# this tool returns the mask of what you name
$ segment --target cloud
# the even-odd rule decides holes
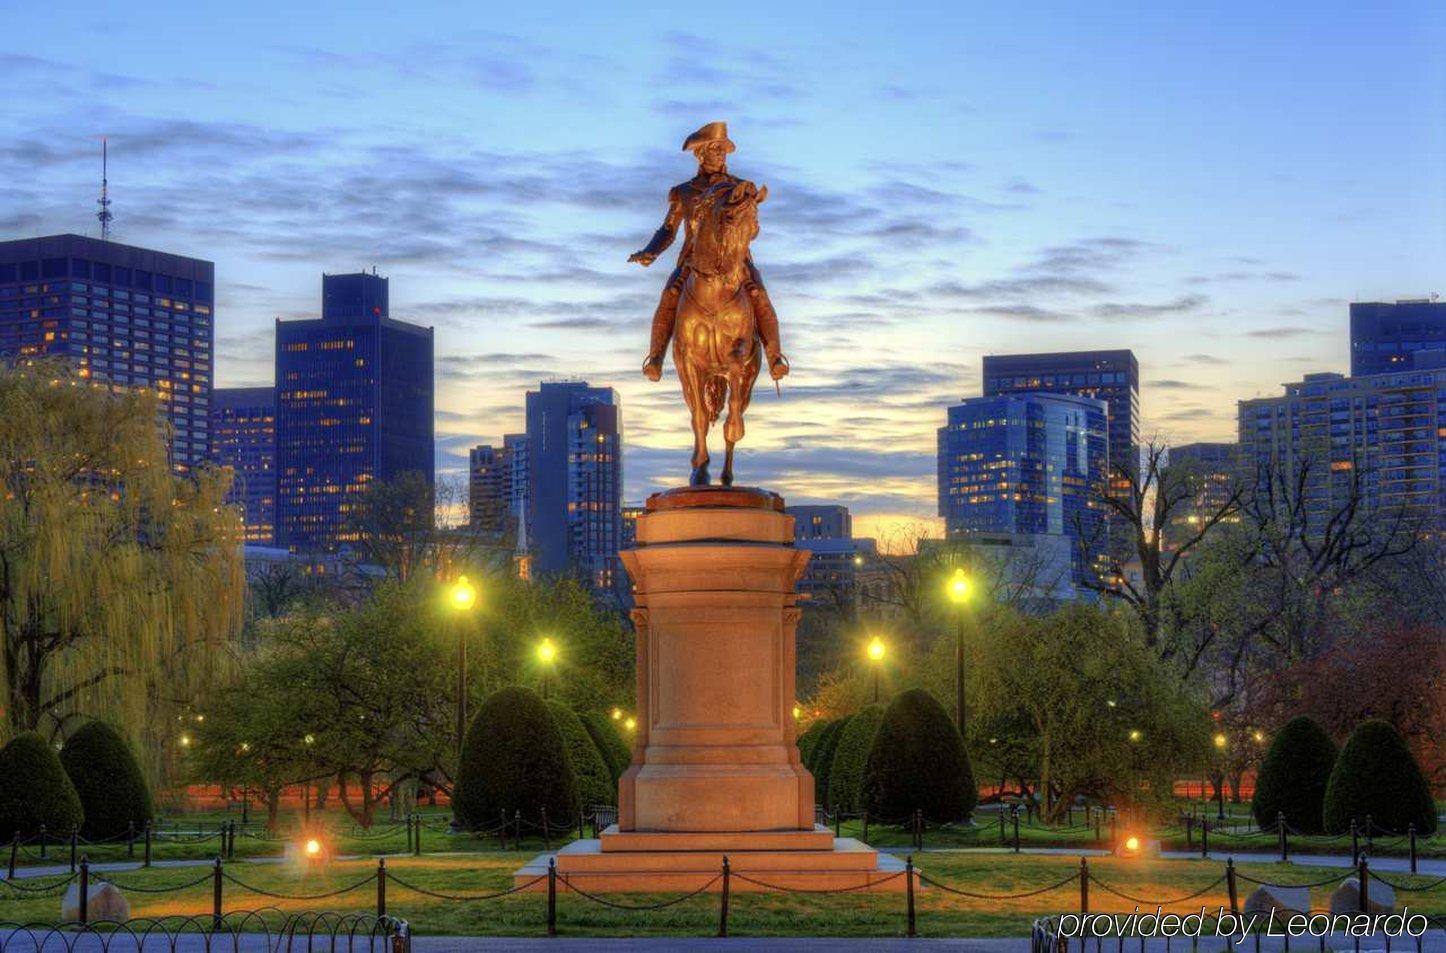
[[[1145,382],[1147,387],[1163,390],[1211,390],[1209,386],[1193,382],[1176,379],[1157,379]]]
[[[1320,334],[1322,332],[1311,328],[1295,326],[1277,326],[1247,331],[1246,335],[1252,338],[1272,340],[1284,340]]]
[[[1090,310],[1092,315],[1107,320],[1127,320],[1158,317],[1196,310],[1209,300],[1203,295],[1185,295],[1168,302],[1158,303],[1129,303],[1107,302],[1094,305]]]

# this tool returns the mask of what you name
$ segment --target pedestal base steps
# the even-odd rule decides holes
[[[853,838],[835,838],[827,827],[818,826],[812,831],[713,833],[674,833],[620,832],[612,825],[597,839],[577,840],[554,852],[540,854],[514,873],[514,886],[523,886],[547,874],[549,861],[556,861],[558,891],[576,887],[589,893],[622,892],[683,893],[706,887],[709,892],[721,892],[723,859],[729,859],[729,892],[848,889],[863,892],[905,892],[905,861],[873,849]],[[545,878],[527,888],[533,891],[546,891]]]

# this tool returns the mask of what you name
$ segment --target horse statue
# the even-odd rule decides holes
[[[726,404],[728,413],[724,426],[726,452],[721,484],[732,486],[734,446],[744,435],[744,417],[761,364],[758,328],[752,299],[746,287],[749,276],[749,246],[759,231],[757,208],[767,198],[767,187],[758,188],[750,181],[739,181],[736,185],[723,183],[709,190],[693,208],[691,263],[678,301],[672,353],[691,421],[695,441],[690,484],[696,486],[710,484],[707,436]]]

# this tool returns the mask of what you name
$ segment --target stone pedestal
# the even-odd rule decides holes
[[[780,887],[817,888],[879,884],[879,889],[903,889],[902,864],[851,839],[835,839],[829,830],[814,825],[814,782],[801,763],[795,740],[795,630],[799,617],[794,589],[810,554],[793,546],[793,522],[778,495],[752,488],[693,487],[651,496],[637,526],[637,547],[621,554],[635,588],[638,715],[631,765],[620,781],[618,823],[595,840],[579,840],[553,855],[543,854],[515,874],[518,884],[534,879],[556,857],[560,888],[572,883],[586,890],[694,890],[718,872],[726,855],[734,872]],[[768,889],[755,884],[735,883],[732,889]]]

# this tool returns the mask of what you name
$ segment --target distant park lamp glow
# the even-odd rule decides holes
[[[876,636],[870,642],[867,648],[867,652],[869,659],[875,662],[882,661],[886,653],[886,647],[882,640]]]
[[[1253,738],[1256,743],[1263,743],[1266,738],[1262,730],[1256,730],[1253,734]]]
[[[475,604],[477,596],[476,590],[466,576],[459,576],[450,588],[449,595],[450,604],[455,610],[464,612],[472,609]]]
[[[962,569],[957,569],[947,582],[946,590],[949,600],[956,604],[961,604],[969,600],[972,590],[972,584]]]
[[[615,721],[621,720],[623,716],[622,710],[615,706],[611,711],[611,718]]]
[[[1219,749],[1224,749],[1227,744],[1227,736],[1223,733],[1218,733],[1214,736],[1213,740],[1215,747]]]
[[[550,664],[555,661],[557,653],[557,648],[550,638],[544,638],[537,647],[537,655],[540,661]]]
[[[1131,742],[1138,742],[1142,740],[1143,734],[1140,729],[1130,729],[1128,737]]]
[[[183,734],[179,737],[179,742],[182,747],[189,747],[191,743],[191,739],[189,735]]]
[[[1137,836],[1131,836],[1126,839],[1125,845],[1126,849],[1133,852],[1138,850],[1140,846],[1140,842]]]
[[[635,730],[636,726],[636,720],[632,717],[628,717],[624,723],[624,727],[629,731]]]
[[[792,715],[796,721],[801,715],[801,709],[799,705],[794,705],[792,709]]]
[[[315,743],[315,739],[314,734],[308,733],[304,736],[303,740],[306,745],[311,745]]]
[[[1106,701],[1106,705],[1111,708],[1117,707],[1117,703],[1115,699],[1109,699]]]
[[[862,566],[864,563],[864,557],[860,554],[856,554],[853,558],[853,564],[856,566]]]
[[[308,858],[318,858],[321,854],[322,850],[322,846],[319,840],[313,838],[306,841],[304,847],[304,852]]]

